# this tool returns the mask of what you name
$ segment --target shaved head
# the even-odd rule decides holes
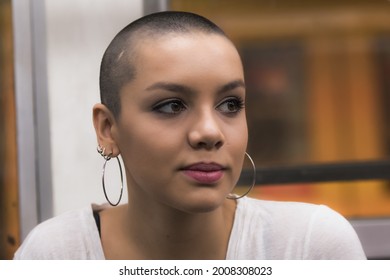
[[[152,40],[174,34],[185,34],[196,33],[217,34],[226,37],[225,33],[215,24],[209,20],[201,16],[192,13],[184,12],[168,11],[147,15],[129,24],[118,33],[111,42],[105,52],[102,59],[100,71],[100,91],[101,103],[105,105],[113,114],[117,118],[120,114],[121,109],[120,102],[120,91],[123,86],[135,79],[137,72],[136,61],[137,53],[137,46],[146,39]]]

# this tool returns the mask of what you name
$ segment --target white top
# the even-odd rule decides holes
[[[247,198],[241,198],[238,202],[233,226],[228,247],[226,259],[339,259],[366,259],[360,242],[354,230],[347,220],[336,212],[325,206],[294,202],[281,202],[258,200]],[[71,211],[46,221],[36,227],[28,236],[15,254],[15,259],[91,259],[100,260],[105,259],[98,231],[93,214],[93,206],[76,211]]]

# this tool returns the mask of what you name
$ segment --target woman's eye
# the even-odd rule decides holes
[[[178,100],[173,100],[175,101],[171,101],[165,102],[157,105],[152,109],[160,113],[169,114],[177,114],[186,109],[185,105],[180,101]]]
[[[231,98],[231,99],[226,100],[219,105],[217,107],[218,110],[224,113],[231,114],[237,113],[242,109],[244,108],[244,104],[243,100],[235,98]]]

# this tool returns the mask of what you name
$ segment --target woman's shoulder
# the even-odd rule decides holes
[[[288,229],[290,233],[297,231],[304,232],[320,230],[321,231],[333,231],[333,229],[349,229],[351,226],[347,219],[336,211],[325,205],[307,203],[303,202],[272,201],[266,200],[261,200],[250,198],[246,198],[237,208],[237,215],[244,217],[250,217],[250,221],[254,223],[260,223],[262,227],[266,226],[270,229],[275,230],[284,230]]]
[[[291,218],[299,218],[299,221],[304,221],[311,218],[315,214],[320,212],[326,215],[338,215],[338,213],[328,207],[324,205],[320,205],[302,202],[280,201],[263,200],[251,198],[248,197],[238,202],[237,213],[241,213],[243,215],[250,215],[257,219],[261,219],[263,224],[265,220],[271,219],[273,220],[278,219],[282,219],[291,220]],[[295,219],[295,223],[297,222]]]
[[[256,230],[256,233],[247,231],[248,236],[255,234],[256,238],[252,238],[253,242],[258,242],[253,239],[257,239],[260,243],[266,241],[267,244],[261,244],[262,249],[269,253],[274,254],[278,251],[278,255],[272,255],[271,258],[328,259],[334,258],[342,259],[365,258],[361,245],[356,233],[349,222],[340,214],[327,206],[300,202],[287,202],[260,200],[247,198],[238,203],[236,214],[237,222],[242,229],[246,229]]]
[[[31,231],[15,254],[15,259],[75,259],[98,258],[102,257],[102,250],[99,249],[100,243],[99,235],[93,215],[92,205],[81,209],[69,211],[47,220],[39,224]]]

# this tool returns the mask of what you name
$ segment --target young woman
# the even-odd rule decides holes
[[[246,152],[248,134],[245,113],[245,85],[242,63],[236,48],[219,27],[201,16],[182,12],[163,12],[146,16],[130,24],[118,33],[106,50],[101,63],[100,87],[102,103],[94,106],[93,117],[99,152],[105,159],[105,165],[120,163],[115,158],[121,155],[127,180],[128,203],[116,207],[96,206],[68,213],[45,222],[32,231],[16,254],[15,259],[364,259],[365,255],[355,232],[345,219],[327,207],[301,203],[275,202],[233,197],[232,193],[240,175]],[[107,197],[111,205],[116,203],[115,199]]]

